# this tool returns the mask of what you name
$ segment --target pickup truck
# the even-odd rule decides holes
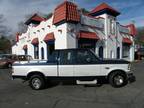
[[[102,81],[106,81],[109,83],[114,87],[118,88],[119,87],[125,86],[127,83],[135,81],[135,77],[131,71],[131,69],[130,71],[131,66],[130,62],[124,60],[102,59],[97,57],[92,50],[88,49],[65,49],[61,50],[55,50],[52,54],[48,59],[47,61],[27,61],[17,62],[13,64],[12,69],[12,77],[13,79],[18,78],[28,81],[32,89],[37,90],[42,89],[46,86],[46,82],[49,80],[56,80],[61,81],[65,80],[67,81],[71,80],[76,82],[78,84],[96,84],[104,82]]]

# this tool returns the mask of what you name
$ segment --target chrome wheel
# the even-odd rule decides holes
[[[118,85],[118,86],[123,84],[124,82],[124,78],[122,76],[118,75],[119,76],[115,76],[114,79],[115,84]]]
[[[109,82],[113,87],[117,88],[125,86],[128,82],[127,77],[125,73],[120,71],[115,71],[109,75]]]
[[[32,81],[32,86],[36,89],[40,89],[41,85],[42,84],[40,79],[38,78],[33,78]]]
[[[12,66],[12,64],[8,64],[8,68],[11,68]]]

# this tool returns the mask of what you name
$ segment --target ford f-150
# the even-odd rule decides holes
[[[48,59],[47,61],[27,61],[17,62],[13,64],[12,71],[12,77],[13,79],[18,78],[25,79],[23,80],[29,81],[29,83],[32,88],[33,89],[38,90],[44,88],[46,84],[47,80],[61,80],[59,81],[66,80],[72,80],[76,82],[78,84],[93,84],[100,83],[104,80],[108,82],[114,87],[121,87],[125,85],[129,82],[131,82],[135,81],[135,77],[131,71],[131,69],[130,71],[131,66],[130,62],[124,60],[104,59],[99,58],[94,54],[92,50],[88,49],[65,49],[61,50],[55,50],[52,54]]]

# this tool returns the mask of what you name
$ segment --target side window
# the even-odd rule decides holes
[[[97,57],[91,52],[88,50],[81,50],[76,52],[78,53],[76,54],[77,56],[77,63],[80,64],[93,64],[97,62],[95,61],[98,61]]]
[[[56,62],[57,60],[58,55],[58,51],[54,51],[50,56],[49,54],[48,61],[52,62]]]
[[[60,56],[60,65],[64,65],[73,64],[74,62],[74,52],[70,50],[66,50],[68,51],[61,51],[60,54],[59,58]]]

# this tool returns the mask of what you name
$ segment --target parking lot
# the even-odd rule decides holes
[[[81,85],[68,85],[64,84],[54,85],[48,88],[43,90],[37,91],[32,90],[28,85],[28,83],[24,83],[23,84],[21,80],[16,80],[12,81],[10,78],[10,70],[6,69],[1,69],[0,72],[0,108],[52,108],[102,108],[144,108],[144,83],[143,85],[144,79],[144,61],[142,61],[137,63],[133,63],[133,67],[132,72],[133,70],[137,80],[133,83],[121,88],[114,88],[109,85],[110,84],[105,84],[99,87],[97,86],[90,87],[86,87]]]

